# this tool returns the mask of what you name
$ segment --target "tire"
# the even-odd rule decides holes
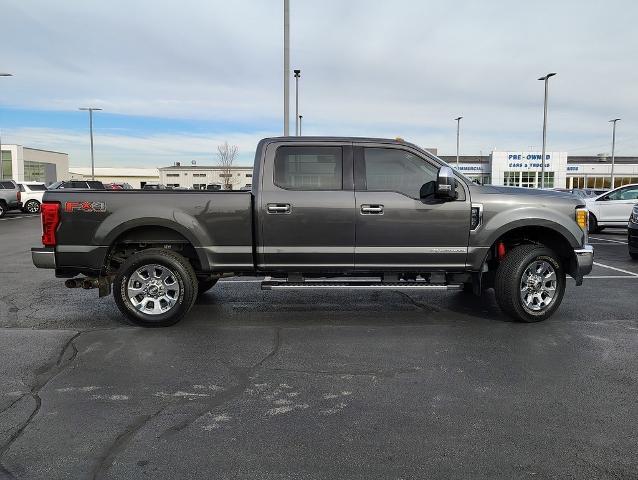
[[[503,311],[516,320],[524,322],[538,322],[549,318],[557,309],[562,301],[566,284],[565,272],[557,255],[547,247],[535,245],[521,245],[510,251],[497,269],[494,288],[497,302]],[[541,275],[553,272],[553,276],[545,282]],[[526,277],[530,283],[524,285]],[[524,294],[532,289],[534,293]],[[526,295],[527,301],[522,297]]]
[[[629,252],[630,257],[634,260],[638,260],[638,252]]]
[[[29,213],[35,214],[40,212],[40,202],[36,200],[32,199],[32,200],[27,201],[23,209],[24,212]]]
[[[596,217],[591,213],[589,215],[589,224],[588,233],[599,233],[601,230],[598,224]]]
[[[172,251],[161,249],[149,249],[137,253],[128,258],[118,270],[113,283],[113,295],[119,309],[132,324],[145,327],[163,327],[173,325],[181,320],[189,311],[193,305],[198,293],[198,281],[192,266],[186,258]],[[134,296],[136,290],[140,291]]]
[[[4,202],[0,202],[0,218],[4,217],[6,214],[7,208]]]
[[[219,279],[215,278],[216,279],[210,279],[198,280],[198,295],[200,296],[215,286]]]

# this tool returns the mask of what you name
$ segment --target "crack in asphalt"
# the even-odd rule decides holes
[[[213,397],[211,402],[207,403],[206,406],[197,413],[184,421],[170,427],[160,435],[160,439],[175,434],[191,425],[208,412],[224,404],[233,399],[242,395],[250,383],[250,377],[269,360],[275,357],[279,352],[281,344],[281,327],[276,327],[274,331],[273,346],[270,352],[259,361],[252,366],[241,368],[235,368],[233,373],[236,377],[238,381],[236,385]]]
[[[151,414],[141,416],[134,422],[127,427],[115,440],[110,446],[100,460],[93,472],[92,479],[96,480],[104,478],[114,463],[118,455],[125,450],[132,439],[145,425],[160,414],[167,406],[163,407]]]
[[[435,313],[440,311],[440,310],[434,307],[429,305],[423,304],[415,300],[408,294],[402,291],[396,290],[394,290],[394,292],[399,294],[408,299],[410,303],[411,303],[419,309],[430,313]]]
[[[55,362],[47,364],[36,370],[36,379],[29,392],[22,397],[29,395],[34,399],[35,406],[31,413],[26,420],[22,422],[6,443],[0,447],[0,471],[11,478],[16,478],[2,463],[2,459],[11,446],[19,439],[25,430],[40,411],[42,405],[42,401],[39,394],[40,390],[72,364],[77,356],[78,351],[73,342],[85,332],[81,331],[74,334],[63,346]],[[71,356],[65,359],[69,346],[72,350]]]

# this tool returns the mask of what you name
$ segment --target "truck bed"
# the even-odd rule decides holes
[[[87,190],[64,189],[45,192],[43,202],[59,202],[61,220],[57,231],[56,264],[71,269],[75,266],[95,272],[101,270],[111,245],[122,240],[126,242],[135,239],[136,229],[144,229],[147,239],[150,225],[155,230],[153,239],[159,242],[182,237],[194,246],[203,271],[250,271],[254,268],[253,253],[252,193],[242,191]]]

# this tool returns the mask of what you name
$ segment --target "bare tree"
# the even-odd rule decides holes
[[[222,175],[224,182],[224,189],[228,190],[232,190],[232,167],[238,153],[239,147],[235,145],[230,146],[226,140],[223,145],[218,145],[217,150],[218,163],[222,168]]]

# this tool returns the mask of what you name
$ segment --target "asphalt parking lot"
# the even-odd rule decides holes
[[[186,320],[169,329],[139,329],[123,323],[112,299],[98,299],[95,291],[69,290],[50,272],[33,268],[28,247],[39,245],[40,218],[9,213],[0,224],[0,478],[256,478],[638,478],[638,301],[638,263],[629,260],[624,230],[609,231],[593,236],[597,259],[593,274],[578,289],[571,279],[559,313],[542,324],[517,324],[501,316],[491,291],[481,299],[461,293],[341,292],[261,292],[257,278],[224,281],[202,297]]]

